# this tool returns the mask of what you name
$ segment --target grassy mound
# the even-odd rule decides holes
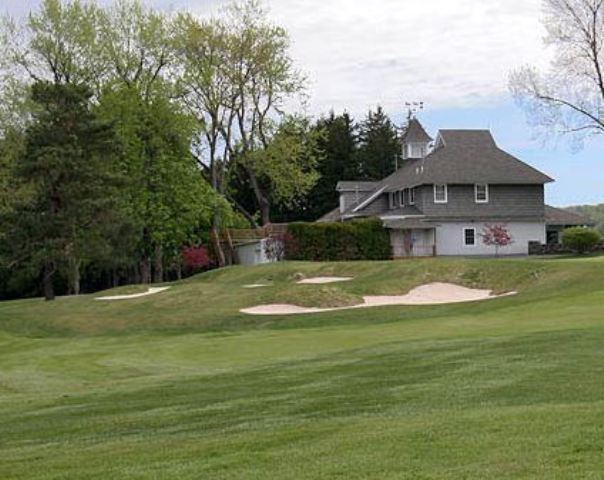
[[[215,331],[234,330],[251,328],[312,326],[367,321],[367,313],[329,314],[302,319],[281,317],[254,319],[240,313],[240,309],[261,304],[288,303],[310,307],[338,307],[362,303],[362,295],[400,295],[419,285],[437,281],[453,283],[475,288],[487,288],[499,293],[513,290],[521,293],[519,302],[529,301],[568,287],[581,278],[586,279],[594,276],[595,269],[592,263],[563,265],[556,262],[521,260],[426,259],[417,261],[317,263],[288,262],[251,268],[233,267],[207,273],[173,284],[171,290],[152,296],[123,301],[97,302],[93,297],[134,293],[146,291],[146,286],[124,287],[86,296],[62,298],[48,304],[39,299],[0,303],[0,329],[29,336],[100,335],[117,333]],[[395,308],[380,312],[380,321],[390,321],[410,316],[440,314],[445,307]],[[298,285],[295,281],[302,276],[352,276],[354,281],[325,285]],[[448,306],[458,312],[497,308],[505,303],[486,306]],[[242,288],[250,284],[270,284],[267,288],[255,289]]]
[[[603,467],[604,384],[602,380],[604,332],[604,258],[558,260],[423,260],[404,262],[321,264],[294,263],[256,268],[231,268],[190,279],[157,296],[123,302],[95,302],[92,297],[63,299],[51,305],[38,300],[0,303],[0,478],[46,480],[64,478],[211,479],[459,479],[600,478]],[[519,290],[517,296],[469,304],[417,307],[388,307],[273,319],[238,315],[238,308],[273,301],[276,294],[323,301],[326,293],[344,298],[361,294],[402,293],[416,285],[437,280],[504,291]],[[327,286],[295,285],[296,274],[355,276],[355,280]],[[271,283],[270,289],[246,290],[242,284]]]

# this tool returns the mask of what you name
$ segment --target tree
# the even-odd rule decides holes
[[[513,244],[513,238],[504,224],[487,224],[484,228],[482,234],[483,243],[488,246],[493,246],[495,249],[495,253],[498,258],[499,255],[499,249]]]
[[[102,96],[100,108],[104,118],[115,119],[118,133],[124,148],[119,160],[122,170],[127,173],[128,182],[125,188],[130,221],[136,224],[134,254],[140,264],[141,281],[145,283],[162,281],[166,253],[179,256],[181,246],[190,242],[195,232],[203,225],[208,225],[212,210],[216,208],[227,208],[214,193],[201,176],[190,153],[190,144],[195,130],[191,118],[180,111],[177,105],[159,96],[148,102],[141,98],[137,90],[125,86]]]
[[[293,210],[286,210],[282,212],[280,218],[284,221],[291,221],[298,220],[313,221],[338,206],[338,194],[336,190],[337,182],[341,180],[358,180],[361,170],[358,164],[357,148],[357,128],[351,116],[347,113],[337,115],[332,111],[327,117],[321,118],[316,122],[314,128],[318,133],[318,148],[321,153],[316,168],[319,178],[316,184],[303,200],[299,202]]]
[[[307,118],[287,117],[270,134],[270,140],[261,148],[256,149],[240,160],[244,170],[254,174],[249,178],[257,200],[259,195],[266,200],[259,204],[262,223],[266,224],[270,222],[270,206],[275,205],[292,207],[296,201],[304,197],[316,183],[318,176],[315,167],[321,154],[318,145],[320,133],[310,127]]]
[[[44,295],[47,300],[54,299],[54,279],[61,269],[69,277],[72,293],[79,294],[80,269],[83,262],[93,257],[99,245],[104,243],[104,230],[115,221],[117,189],[120,180],[114,159],[118,142],[112,124],[100,120],[90,105],[91,91],[84,85],[56,85],[46,82],[36,82],[31,89],[32,98],[38,108],[34,111],[32,125],[27,129],[24,153],[16,160],[14,179],[25,194],[14,207],[8,219],[11,232],[8,236],[15,264],[24,263],[43,270]]]
[[[177,22],[176,49],[184,72],[181,83],[184,102],[198,120],[200,132],[198,148],[195,152],[198,163],[215,190],[228,198],[254,227],[256,222],[253,212],[231,195],[227,187],[227,180],[236,176],[243,186],[251,190],[262,225],[270,222],[271,209],[276,201],[293,202],[303,189],[308,190],[316,176],[311,170],[313,161],[308,154],[290,156],[296,150],[306,149],[312,136],[308,131],[296,148],[294,140],[301,140],[300,127],[305,121],[288,116],[284,109],[287,102],[303,94],[304,79],[294,67],[289,51],[290,43],[287,33],[282,27],[272,24],[258,1],[248,0],[232,4],[219,19],[203,22],[189,15],[181,15]],[[214,217],[214,231],[220,228],[220,218]],[[298,123],[295,134],[293,124]],[[283,156],[273,155],[278,151]]]
[[[562,236],[562,242],[563,246],[577,253],[582,254],[593,250],[602,240],[602,235],[596,230],[590,228],[576,227],[564,229]]]
[[[365,120],[360,124],[359,129],[358,163],[360,167],[360,179],[377,181],[382,179],[394,172],[395,168],[395,159],[401,154],[401,147],[396,128],[380,106],[374,111],[369,111]]]
[[[555,54],[549,72],[541,73],[534,67],[527,66],[512,73],[510,80],[510,88],[517,101],[526,111],[529,119],[541,133],[574,134],[574,138],[580,142],[590,135],[604,133],[604,61],[601,50],[604,46],[604,0],[544,0],[545,16],[544,22],[547,30],[546,44],[554,48]]]
[[[27,81],[49,81],[56,84],[66,83],[95,85],[103,76],[104,65],[98,59],[97,51],[101,45],[97,25],[98,7],[94,2],[50,0],[42,0],[39,11],[30,13],[23,25],[17,24],[10,19],[4,19],[0,35],[4,47],[2,69],[6,77],[13,77]]]

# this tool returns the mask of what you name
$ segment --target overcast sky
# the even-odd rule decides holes
[[[272,19],[288,28],[293,44],[293,56],[310,81],[310,113],[346,110],[359,118],[370,108],[380,103],[393,118],[402,122],[405,101],[423,100],[427,109],[420,116],[432,134],[439,128],[491,128],[500,146],[557,178],[558,182],[548,188],[548,200],[557,205],[604,202],[604,192],[600,186],[604,181],[604,141],[600,139],[590,142],[583,151],[573,154],[565,143],[545,146],[534,140],[521,112],[514,106],[507,91],[507,76],[512,69],[527,63],[546,67],[549,54],[544,47],[540,0],[271,0],[267,2]],[[202,15],[214,12],[224,2],[220,0],[153,0],[146,3],[165,9],[185,8]],[[14,15],[22,15],[38,4],[38,0],[1,0],[0,8]]]

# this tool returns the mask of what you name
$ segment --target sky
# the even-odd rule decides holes
[[[333,110],[337,113],[345,110],[360,120],[369,109],[379,104],[399,125],[405,121],[405,102],[424,101],[426,106],[418,116],[433,137],[440,128],[490,128],[500,147],[555,178],[556,182],[546,187],[546,202],[557,206],[604,203],[604,136],[594,137],[578,152],[572,149],[569,142],[537,139],[522,112],[514,103],[507,89],[507,77],[512,70],[526,64],[547,68],[551,53],[543,43],[541,0],[266,0],[272,19],[287,28],[292,40],[292,53],[297,65],[308,77],[309,89],[308,114],[319,115]],[[186,9],[201,16],[215,13],[225,2],[221,0],[150,0],[144,3],[167,10]],[[39,4],[39,0],[0,0],[0,12],[20,17]]]

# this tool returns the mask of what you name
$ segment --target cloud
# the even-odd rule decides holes
[[[329,0],[273,0],[271,13],[275,20],[288,28],[294,43],[293,52],[300,65],[308,72],[312,82],[312,110],[345,109],[358,113],[379,102],[387,108],[400,109],[405,100],[424,100],[430,108],[463,107],[488,104],[507,94],[507,77],[510,70],[525,63],[543,64],[544,60],[542,38],[544,34],[540,21],[540,0],[377,0],[370,1]]]
[[[542,41],[545,32],[540,24],[542,0],[267,0],[273,20],[289,29],[293,44],[293,54],[300,68],[307,73],[310,81],[310,108],[313,113],[336,109],[360,113],[380,102],[389,111],[400,111],[405,101],[424,100],[430,109],[489,105],[507,96],[507,76],[512,69],[526,63],[543,65],[547,60]],[[222,0],[154,0],[145,2],[170,10],[187,8],[202,15],[215,11],[217,5],[227,3]],[[37,0],[10,0],[4,5],[18,13],[35,4]]]

